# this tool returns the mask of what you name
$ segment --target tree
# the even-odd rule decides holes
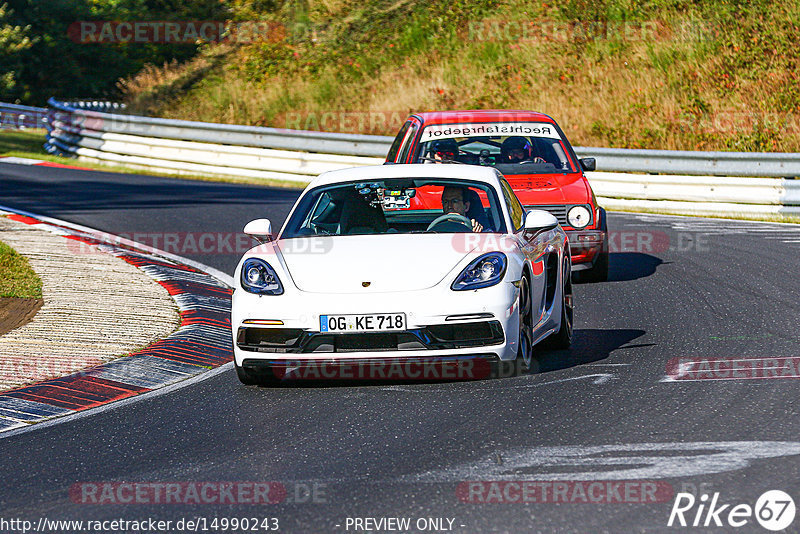
[[[215,0],[1,0],[9,3],[8,24],[16,32],[31,36],[28,43],[13,56],[7,58],[0,47],[0,73],[7,73],[5,62],[11,59],[14,67],[11,71],[15,85],[7,90],[0,90],[1,99],[18,99],[29,105],[44,105],[49,97],[64,99],[115,99],[119,97],[117,82],[137,72],[146,64],[161,65],[174,59],[184,61],[194,56],[203,43],[80,43],[70,31],[70,26],[85,21],[166,21],[225,20],[231,17],[226,3]]]
[[[33,45],[35,41],[28,36],[30,26],[23,27],[11,24],[9,20],[14,12],[8,9],[8,3],[3,3],[0,7],[0,98],[6,99],[16,84],[21,63],[20,53]]]

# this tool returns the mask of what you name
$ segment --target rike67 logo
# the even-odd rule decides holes
[[[720,502],[720,492],[715,492],[709,502],[709,494],[703,494],[697,499],[692,493],[678,493],[669,516],[668,526],[697,527],[731,527],[738,528],[752,523],[753,519],[764,528],[771,531],[782,531],[791,525],[795,519],[796,509],[795,504],[791,496],[780,490],[770,490],[761,495],[753,506],[743,503],[733,505],[729,503],[724,504]]]

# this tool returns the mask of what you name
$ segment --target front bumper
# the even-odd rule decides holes
[[[286,328],[268,328],[248,326],[239,327],[236,340],[236,346],[243,351],[250,352],[282,354],[297,354],[342,353],[371,351],[375,352],[392,351],[448,350],[498,345],[505,341],[501,323],[496,320],[433,325],[401,331],[344,333],[332,333]]]
[[[513,283],[502,282],[495,286],[473,291],[455,291],[438,288],[406,292],[351,294],[329,294],[292,291],[280,296],[258,296],[238,289],[234,292],[232,306],[232,326],[235,361],[240,367],[246,359],[251,366],[256,361],[297,360],[318,360],[401,359],[464,356],[480,353],[502,360],[513,360],[516,356],[519,328],[517,306],[519,291]],[[320,331],[320,315],[370,314],[368,313],[406,313],[406,330],[393,332],[351,332],[334,334]],[[275,325],[256,325],[243,323],[249,320],[269,320],[283,323]]]
[[[599,255],[606,247],[607,236],[606,232],[599,230],[566,230],[570,245],[572,264],[572,270],[577,271],[591,268]]]

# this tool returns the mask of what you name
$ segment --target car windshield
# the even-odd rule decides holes
[[[288,221],[281,235],[281,239],[311,236],[363,235],[380,234],[492,232],[505,233],[506,227],[497,195],[490,185],[471,181],[447,179],[401,179],[350,182],[318,187],[304,195]]]
[[[576,168],[571,161],[565,143],[554,126],[546,123],[478,123],[480,124],[434,125],[426,126],[422,132],[420,145],[417,152],[415,163],[457,163],[495,167],[504,175],[564,172],[576,172]]]

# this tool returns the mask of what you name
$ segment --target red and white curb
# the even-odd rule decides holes
[[[110,253],[137,267],[165,288],[175,301],[180,311],[181,323],[179,328],[170,335],[135,353],[72,374],[0,393],[0,432],[18,431],[55,417],[67,416],[154,391],[201,375],[232,361],[232,341],[230,333],[230,302],[232,278],[207,266],[122,239],[116,240],[113,246],[106,244],[108,235],[85,227],[0,206],[0,210],[11,213],[8,218],[38,227]]]
[[[81,170],[94,170],[87,168],[62,164],[44,160],[11,156],[0,156],[0,163],[16,164],[20,165],[37,166]]]

